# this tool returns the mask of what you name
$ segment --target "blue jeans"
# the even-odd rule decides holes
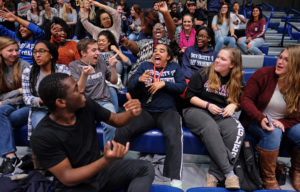
[[[244,53],[248,53],[248,52],[253,55],[258,55],[262,54],[262,51],[257,47],[261,47],[264,43],[264,39],[262,38],[258,38],[254,39],[247,44],[251,44],[253,46],[249,49],[247,49],[246,39],[247,41],[246,37],[242,37],[242,41],[238,42],[237,43],[237,44]]]
[[[215,50],[217,53],[221,50],[224,45],[228,46],[229,47],[235,47],[236,41],[234,37],[226,36],[216,36],[215,39],[216,44],[215,49]]]
[[[31,114],[31,116],[32,128],[35,129],[39,122],[47,115],[48,111],[49,110],[43,109],[39,109],[37,110],[33,110]]]
[[[284,135],[280,128],[273,126],[276,128],[272,131],[263,130],[260,125],[257,124],[253,122],[251,122],[248,126],[248,131],[255,137],[259,139],[258,146],[259,147],[263,149],[270,150],[274,150],[279,149],[282,137],[283,136],[285,136],[294,143],[297,150],[300,151],[300,123],[299,123],[288,129],[286,129]]]
[[[0,108],[0,155],[3,156],[6,154],[11,153],[16,151],[13,134],[13,128],[17,128],[22,126],[26,124],[28,118],[29,108],[29,107],[16,108],[18,107],[11,105],[1,105]]]
[[[116,114],[119,110],[118,101],[118,97],[116,88],[109,86],[108,87],[110,95],[110,98],[114,107],[115,110],[114,111]]]
[[[128,36],[128,40],[132,41],[136,41],[138,38],[139,34],[132,33]]]
[[[106,123],[102,122],[101,123],[101,124],[103,128],[103,141],[104,147],[106,146],[107,142],[113,140],[113,139],[115,135],[116,128]],[[98,102],[99,105],[105,108],[114,113],[115,113],[115,110],[113,104],[109,102],[100,102],[102,101]]]

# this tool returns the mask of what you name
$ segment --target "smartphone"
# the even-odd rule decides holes
[[[270,116],[267,114],[266,113],[266,117],[268,121],[267,126],[270,127],[271,125],[272,120]]]

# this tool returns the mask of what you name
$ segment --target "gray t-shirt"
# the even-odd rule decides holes
[[[106,85],[105,80],[110,80],[111,73],[103,59],[99,59],[98,62],[94,68],[95,69],[95,73],[91,75],[89,75],[87,81],[85,91],[85,95],[90,98],[97,102],[101,101],[105,101],[106,102],[110,101],[110,94],[108,90],[108,86]],[[71,76],[76,80],[74,81],[79,81],[82,71],[82,67],[87,65],[80,60],[77,60],[72,62],[68,65],[71,71]]]
[[[272,119],[281,119],[285,117],[286,111],[286,102],[285,102],[282,94],[279,89],[278,84],[277,84],[273,94],[269,103],[266,108],[263,112],[265,114],[269,114]]]

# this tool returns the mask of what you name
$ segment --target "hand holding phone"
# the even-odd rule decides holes
[[[272,122],[272,121],[271,117],[267,114],[266,113],[266,117],[268,121],[267,126],[270,127]]]

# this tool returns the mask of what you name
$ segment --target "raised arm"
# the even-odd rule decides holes
[[[168,37],[171,41],[172,40],[174,39],[176,27],[174,22],[172,18],[168,9],[167,4],[165,1],[161,1],[163,2],[158,3],[159,11],[160,12],[162,13],[165,21],[165,24],[167,28],[168,33]]]

